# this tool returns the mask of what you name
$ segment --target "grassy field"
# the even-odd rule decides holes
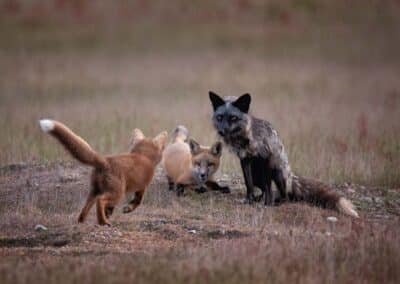
[[[163,2],[124,1],[116,4],[106,1],[0,1],[0,256],[0,278],[2,283],[51,282],[121,282],[132,279],[140,283],[151,282],[198,283],[208,281],[218,283],[266,282],[333,283],[397,283],[400,278],[399,218],[400,149],[400,7],[397,1],[272,1],[200,1],[189,4],[185,1]],[[289,204],[274,208],[247,207],[238,203],[244,192],[238,159],[225,150],[220,173],[234,189],[232,196],[221,196],[217,194],[190,195],[180,199],[166,192],[163,178],[159,176],[147,194],[143,205],[129,217],[120,213],[115,216],[112,228],[97,228],[93,217],[83,226],[74,225],[87,190],[87,169],[65,163],[71,160],[60,145],[39,131],[37,120],[46,117],[62,121],[83,137],[99,152],[107,154],[127,151],[131,130],[137,126],[150,136],[181,124],[187,126],[194,138],[203,144],[211,144],[217,138],[210,122],[212,108],[208,99],[208,90],[224,95],[253,94],[252,113],[271,122],[283,139],[292,167],[296,173],[339,185],[341,193],[351,198],[361,212],[362,220],[354,221],[334,213],[300,204]],[[41,222],[50,228],[43,233],[33,232],[33,226]],[[325,218],[331,215],[338,216],[339,222],[331,225]],[[68,243],[58,247],[59,241]]]
[[[101,153],[113,153],[126,150],[127,142],[131,129],[138,126],[151,135],[164,129],[171,131],[176,124],[184,124],[201,143],[210,144],[216,137],[210,125],[211,107],[207,97],[208,89],[224,95],[239,95],[249,91],[253,96],[252,113],[272,122],[284,140],[293,168],[300,174],[317,177],[330,182],[353,181],[370,185],[398,186],[400,182],[399,168],[400,162],[399,132],[400,104],[399,61],[400,36],[397,22],[366,17],[364,25],[360,21],[353,23],[339,21],[328,24],[321,20],[305,21],[294,12],[290,23],[254,17],[260,22],[221,21],[211,18],[210,23],[193,21],[190,26],[181,24],[185,19],[172,20],[167,17],[163,22],[139,20],[136,25],[121,23],[111,26],[104,23],[60,23],[50,19],[50,24],[7,17],[3,17],[0,32],[0,59],[1,65],[0,92],[1,134],[0,143],[1,163],[68,159],[60,147],[39,132],[36,121],[45,116],[63,121],[86,139]],[[226,154],[223,172],[238,171],[237,161]]]

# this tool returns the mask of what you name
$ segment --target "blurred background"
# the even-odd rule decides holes
[[[60,146],[38,130],[37,119],[47,117],[62,121],[83,137],[97,150],[103,153],[127,152],[131,130],[139,126],[149,137],[165,129],[170,131],[178,124],[186,125],[194,138],[203,144],[211,144],[216,138],[210,122],[211,109],[207,92],[211,90],[222,95],[239,95],[248,92],[253,96],[252,111],[256,116],[269,120],[277,129],[287,149],[292,166],[297,173],[333,182],[356,182],[369,185],[400,186],[400,0],[276,0],[192,1],[176,0],[164,1],[14,0],[0,0],[0,164],[55,162],[69,159]],[[237,159],[226,152],[222,168],[223,173],[240,172]]]

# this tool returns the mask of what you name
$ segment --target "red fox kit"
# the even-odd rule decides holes
[[[185,186],[194,187],[197,192],[203,192],[206,190],[204,186],[213,190],[219,190],[224,193],[229,193],[230,189],[227,187],[222,187],[217,184],[214,179],[214,175],[219,167],[222,150],[222,143],[218,142],[209,147],[200,146],[197,142],[192,139],[189,139],[189,143],[185,142],[188,138],[188,130],[183,126],[179,126],[173,131],[171,143],[166,148],[163,153],[162,163],[167,175],[170,190],[174,190],[175,184],[177,187],[177,194],[182,195]]]
[[[108,219],[111,215],[115,206],[124,196],[126,192],[135,192],[135,198],[127,205],[123,209],[123,213],[128,213],[134,210],[140,205],[145,191],[152,179],[154,174],[155,168],[161,159],[167,136],[167,132],[162,132],[154,138],[145,138],[142,132],[138,129],[133,130],[132,145],[131,153],[108,156],[103,156],[95,152],[89,145],[89,144],[61,123],[53,120],[44,119],[39,121],[41,129],[55,137],[70,153],[73,157],[84,164],[94,167],[91,178],[91,189],[84,207],[79,215],[78,222],[84,222],[88,213],[95,202],[97,206],[97,217],[99,225],[110,225]]]

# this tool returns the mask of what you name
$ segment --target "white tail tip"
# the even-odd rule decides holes
[[[359,216],[355,209],[354,210],[354,205],[348,200],[342,197],[341,197],[337,205],[338,211],[339,211],[344,214],[357,218],[359,218]]]
[[[47,132],[49,132],[53,130],[55,126],[55,124],[53,120],[45,119],[41,119],[43,120],[39,120],[40,128],[41,126],[42,131]]]

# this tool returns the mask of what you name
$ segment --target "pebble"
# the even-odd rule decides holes
[[[327,221],[332,222],[334,223],[338,221],[337,217],[332,216],[328,216],[330,217],[327,217]]]
[[[371,203],[373,201],[371,197],[365,197],[361,199],[363,199],[363,200],[368,202]]]
[[[48,230],[47,227],[41,224],[37,224],[34,229],[36,231],[46,231]]]
[[[193,230],[189,230],[188,233],[192,234],[196,234],[198,232],[196,230],[192,229]]]

